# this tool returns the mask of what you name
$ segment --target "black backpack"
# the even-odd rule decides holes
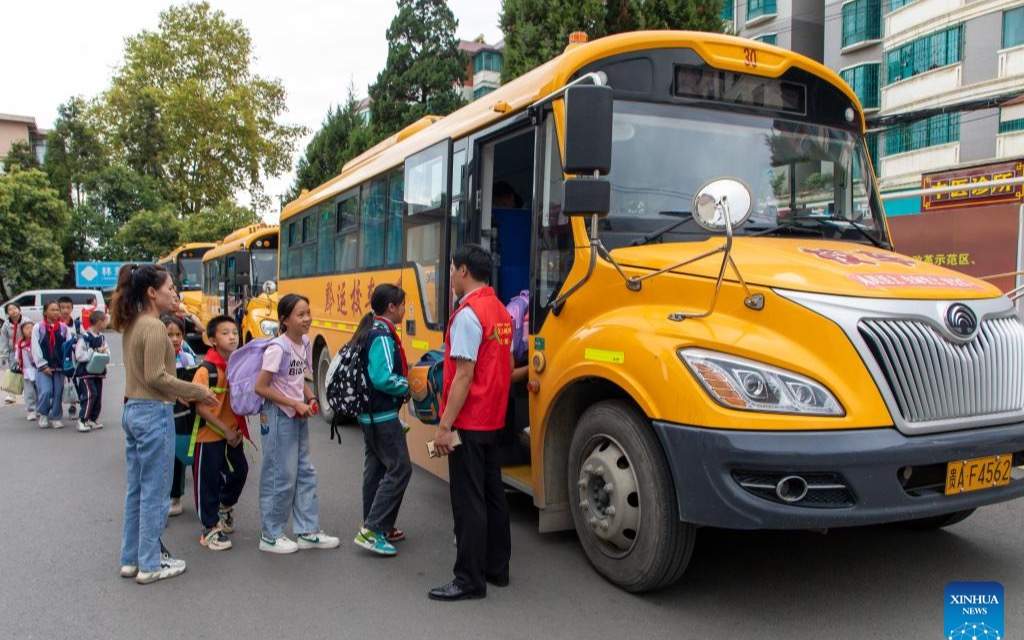
[[[340,445],[341,439],[338,429],[340,425],[357,423],[357,415],[371,412],[370,383],[368,377],[363,341],[355,342],[351,341],[341,347],[329,366],[326,378],[327,382],[326,395],[327,401],[334,415],[331,424],[331,439],[337,438]]]

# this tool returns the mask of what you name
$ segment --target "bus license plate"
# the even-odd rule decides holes
[[[945,495],[952,495],[1002,486],[1009,484],[1011,478],[1012,454],[1002,454],[967,460],[961,460],[948,462],[945,489]]]

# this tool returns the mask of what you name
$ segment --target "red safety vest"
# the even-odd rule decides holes
[[[483,331],[474,371],[474,375],[466,401],[454,422],[456,428],[469,431],[493,431],[504,427],[509,395],[511,376],[511,342],[513,331],[510,315],[498,299],[491,287],[484,287],[466,295],[452,316],[446,336],[443,374],[442,415],[457,368],[451,354],[451,344],[450,329],[458,313],[468,306],[473,310],[481,324]]]

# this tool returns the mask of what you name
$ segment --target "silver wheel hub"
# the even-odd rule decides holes
[[[637,479],[632,464],[619,444],[607,437],[600,437],[582,464],[577,484],[580,511],[586,524],[595,536],[609,547],[608,551],[615,553],[629,552],[635,542],[640,521],[640,510]]]

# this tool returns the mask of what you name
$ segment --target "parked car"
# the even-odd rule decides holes
[[[95,301],[96,308],[100,310],[106,310],[106,304],[102,292],[98,290],[80,289],[47,289],[26,291],[18,294],[9,301],[5,301],[0,309],[0,314],[6,320],[6,307],[9,302],[13,302],[21,307],[23,317],[34,322],[38,322],[42,319],[43,305],[64,296],[70,297],[74,304],[72,316],[80,319],[83,310],[89,307],[92,301]]]

